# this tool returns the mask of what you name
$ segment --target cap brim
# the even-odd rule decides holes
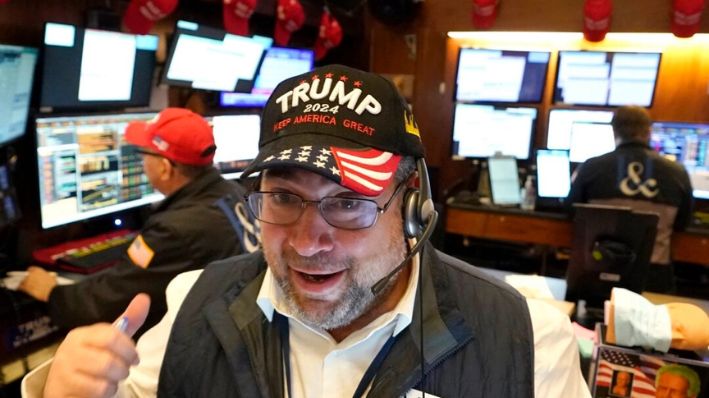
[[[146,122],[136,121],[128,124],[125,131],[124,138],[129,144],[135,145],[141,147],[152,148],[153,146],[147,133],[147,129],[148,125]]]
[[[388,162],[388,166],[393,170],[387,178],[378,178],[375,182],[380,188],[368,188],[359,184],[349,184],[344,181],[349,179],[339,172],[346,173],[345,167],[339,164],[339,158],[331,153],[333,148],[363,151],[372,150],[372,148],[363,146],[346,139],[318,133],[302,133],[280,138],[265,145],[261,148],[258,155],[244,171],[241,177],[247,177],[256,172],[271,168],[296,167],[318,174],[352,190],[368,196],[376,196],[380,194],[382,189],[388,185],[395,175],[395,171],[398,166],[398,156],[393,160]],[[354,166],[361,170],[363,166]],[[374,170],[373,174],[381,174]]]

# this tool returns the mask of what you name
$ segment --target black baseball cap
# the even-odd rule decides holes
[[[359,193],[370,196],[379,195],[392,179],[402,156],[424,157],[424,149],[416,122],[407,104],[390,81],[379,75],[340,65],[328,65],[284,81],[275,88],[263,111],[258,155],[243,173],[245,177],[257,171],[275,167],[299,167],[317,173]]]

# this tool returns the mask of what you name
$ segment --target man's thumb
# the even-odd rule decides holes
[[[144,323],[150,307],[150,297],[145,293],[140,293],[135,296],[129,304],[124,312],[115,323],[117,325],[121,325],[127,335],[132,336]]]

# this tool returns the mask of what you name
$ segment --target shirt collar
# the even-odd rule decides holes
[[[418,279],[418,275],[420,271],[420,257],[417,253],[411,260],[412,267],[406,290],[394,309],[382,315],[390,314],[392,320],[385,325],[395,323],[393,335],[395,336],[405,329],[412,322]],[[274,311],[277,311],[288,318],[298,319],[293,314],[288,311],[282,289],[278,285],[269,267],[268,267],[256,300],[257,304],[270,323],[272,321]],[[413,239],[410,245],[413,246]]]

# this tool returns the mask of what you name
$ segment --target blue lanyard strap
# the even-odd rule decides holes
[[[357,388],[353,394],[353,398],[361,398],[369,385],[372,381],[378,372],[396,340],[392,334],[388,339],[368,367],[359,383]],[[287,318],[274,310],[274,322],[279,330],[279,334],[281,341],[283,360],[285,367],[285,380],[288,398],[292,398],[291,381],[290,353],[289,336],[289,326]]]

